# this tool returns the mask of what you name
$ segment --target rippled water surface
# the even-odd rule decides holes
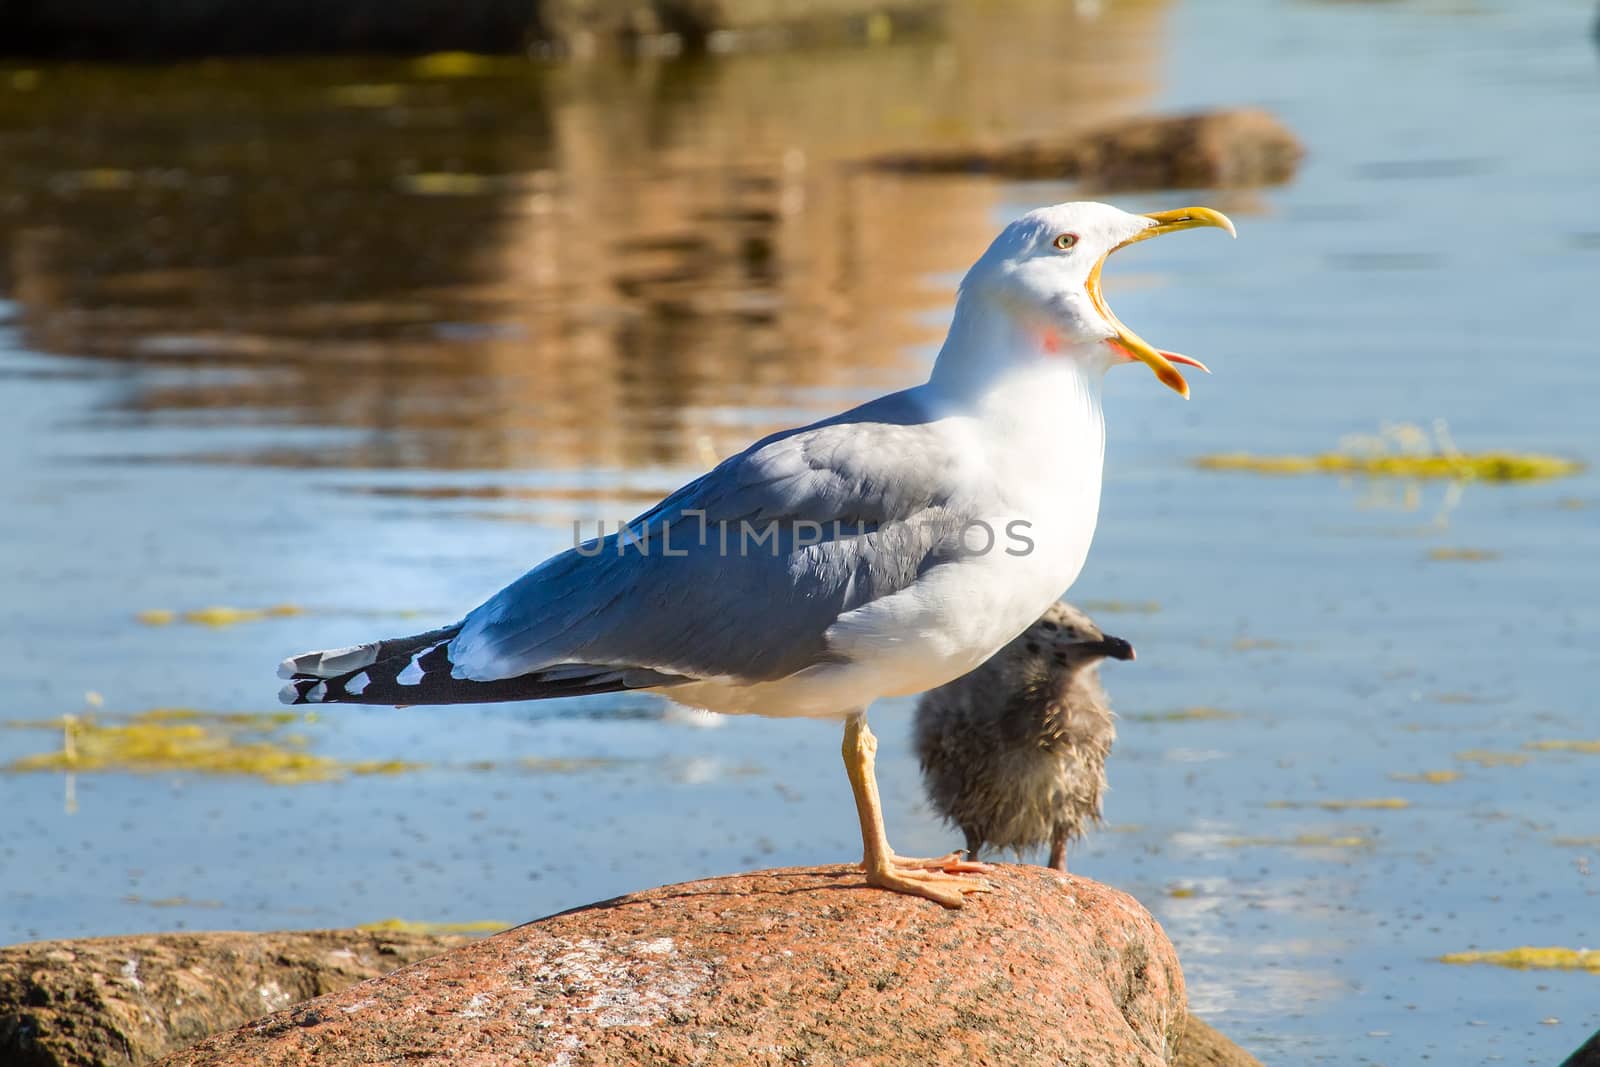
[[[572,524],[624,518],[755,436],[916,380],[928,369],[959,274],[1009,215],[1078,193],[1063,185],[884,176],[849,165],[869,151],[1056,132],[1139,111],[1260,103],[1304,136],[1310,155],[1294,184],[1261,193],[1157,193],[1117,198],[1133,209],[1212,202],[1240,222],[1237,244],[1193,234],[1119,254],[1108,281],[1120,316],[1158,343],[1204,356],[1217,371],[1186,405],[1141,372],[1119,371],[1109,385],[1107,486],[1097,544],[1074,596],[1141,654],[1104,672],[1123,719],[1105,828],[1072,854],[1074,869],[1138,894],[1179,942],[1195,1007],[1271,1063],[1555,1063],[1600,1024],[1600,974],[1447,966],[1435,958],[1460,949],[1600,945],[1600,754],[1542,743],[1600,739],[1594,680],[1600,661],[1600,475],[1498,487],[1201,472],[1190,460],[1213,451],[1314,454],[1401,423],[1469,449],[1533,450],[1600,462],[1593,293],[1600,274],[1600,63],[1581,3],[1131,3],[1064,14],[1042,0],[955,18],[950,38],[693,63],[559,68],[458,61],[0,69],[0,719],[0,941],[171,928],[329,927],[385,918],[517,921],[643,886],[749,867],[837,861],[859,850],[833,724],[740,719],[710,726],[638,695],[534,706],[329,710],[299,721],[176,719],[196,734],[303,756],[290,784],[248,775],[77,773],[22,769],[61,746],[63,713],[111,724],[153,708],[269,712],[281,655],[443,623],[572,538]],[[874,709],[891,834],[908,853],[957,844],[921,807],[904,701]],[[214,605],[264,614],[183,618]]]

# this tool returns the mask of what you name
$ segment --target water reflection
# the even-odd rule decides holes
[[[919,314],[945,306],[949,290],[929,277],[961,268],[990,235],[993,186],[980,180],[908,181],[848,167],[863,151],[1059,130],[1137,107],[1145,94],[1163,3],[1128,3],[1080,18],[1052,3],[1019,1],[954,12],[949,38],[874,48],[700,62],[565,67],[498,64],[447,79],[425,64],[385,62],[202,65],[163,70],[47,68],[0,98],[0,289],[16,297],[25,344],[47,353],[108,358],[119,390],[94,418],[105,424],[272,428],[267,443],[208,445],[204,459],[270,464],[440,468],[675,464],[722,454],[765,429],[917,375],[908,347],[933,335]]]

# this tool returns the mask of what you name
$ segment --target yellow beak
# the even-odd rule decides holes
[[[1231,221],[1220,212],[1205,207],[1189,207],[1175,210],[1151,213],[1145,216],[1156,223],[1109,250],[1091,270],[1086,281],[1086,289],[1097,310],[1116,329],[1116,337],[1110,342],[1131,357],[1147,364],[1162,382],[1186,398],[1190,395],[1187,382],[1174,366],[1175,361],[1205,368],[1192,359],[1156,349],[1120,322],[1106,302],[1101,289],[1101,272],[1107,256],[1120,248],[1163,234],[1199,227],[1213,227],[1225,230],[1233,237],[1237,232]]]

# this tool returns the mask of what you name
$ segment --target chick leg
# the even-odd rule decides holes
[[[869,885],[897,892],[924,897],[951,908],[961,908],[964,894],[989,889],[988,883],[945,871],[946,866],[954,866],[956,870],[982,870],[981,865],[963,864],[954,855],[936,860],[912,860],[896,857],[888,844],[882,820],[881,803],[875,777],[876,740],[867,727],[865,711],[851,715],[846,724],[841,751],[858,810],[864,849],[862,865]]]
[[[1063,872],[1067,872],[1066,855],[1066,847],[1067,835],[1064,828],[1057,828],[1052,835],[1048,866]]]

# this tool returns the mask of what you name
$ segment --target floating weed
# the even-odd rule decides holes
[[[21,757],[4,766],[9,772],[125,772],[146,773],[177,772],[254,777],[279,785],[332,780],[347,775],[397,774],[422,769],[423,765],[396,760],[344,761],[308,752],[305,736],[285,731],[292,724],[316,720],[289,712],[253,713],[216,713],[184,708],[157,708],[121,720],[103,721],[94,717],[64,716],[56,720],[7,723],[14,727],[35,729],[47,726],[61,732],[60,750]]]
[[[238,609],[226,607],[211,607],[183,613],[183,618],[185,622],[215,627],[223,627],[245,622],[259,621],[266,618],[294,617],[304,613],[302,608],[291,604],[280,604],[261,609]]]
[[[1394,797],[1382,797],[1345,800],[1327,800],[1311,803],[1278,800],[1268,802],[1266,806],[1270,808],[1289,809],[1315,808],[1330,811],[1371,810],[1398,810],[1410,807],[1410,802],[1404,798]]]
[[[60,176],[61,183],[73,189],[99,191],[120,191],[133,188],[138,183],[138,175],[129,170],[110,168],[96,168],[65,173]]]
[[[1304,833],[1289,838],[1247,837],[1230,838],[1223,841],[1223,845],[1236,848],[1253,847],[1290,847],[1313,848],[1354,849],[1369,847],[1372,843],[1371,839],[1358,835],[1335,835],[1315,833]]]
[[[1126,601],[1111,599],[1103,600],[1086,600],[1078,602],[1078,606],[1086,613],[1095,614],[1158,614],[1162,609],[1160,603],[1155,601]]]
[[[1453,758],[1460,762],[1473,763],[1485,768],[1501,766],[1520,766],[1529,762],[1531,758],[1524,753],[1476,749],[1454,753]]]
[[[1174,885],[1167,888],[1167,896],[1178,899],[1186,899],[1198,896],[1198,890],[1192,886]]]
[[[461,51],[447,51],[420,56],[411,62],[411,70],[416,76],[424,78],[447,78],[478,77],[491,74],[498,70],[524,65],[503,58]]]
[[[574,773],[620,766],[624,761],[613,758],[597,757],[526,757],[518,761],[518,766],[532,772],[553,774]]]
[[[1561,847],[1592,848],[1600,847],[1600,835],[1595,836],[1559,836],[1552,839],[1552,844]]]
[[[1499,552],[1485,549],[1446,547],[1436,547],[1427,552],[1427,559],[1434,561],[1479,562],[1493,561],[1501,558]]]
[[[407,920],[399,918],[390,918],[361,925],[357,929],[369,931],[426,935],[459,934],[484,934],[495,933],[508,929],[512,924],[499,920],[480,920],[453,922],[432,922]]]
[[[1462,772],[1454,770],[1430,770],[1413,773],[1393,773],[1389,775],[1390,779],[1397,781],[1426,784],[1445,784],[1453,782],[1461,778]]]
[[[1332,452],[1305,456],[1228,453],[1203,455],[1192,460],[1194,466],[1205,470],[1250,472],[1271,475],[1299,475],[1328,474],[1388,478],[1438,479],[1468,481],[1510,482],[1549,479],[1572,475],[1585,469],[1582,463],[1558,457],[1534,453],[1488,452],[1477,453],[1385,454],[1358,454]]]
[[[216,909],[223,907],[223,902],[206,899],[193,899],[182,895],[159,898],[144,898],[136,894],[131,894],[122,898],[124,903],[157,908],[193,908]]]
[[[340,765],[351,774],[365,776],[402,774],[427,769],[428,764],[394,759],[389,760],[357,761]]]
[[[405,96],[405,87],[398,84],[349,84],[333,87],[328,94],[331,101],[338,106],[357,108],[387,108],[400,103]]]
[[[1165,712],[1143,713],[1135,713],[1122,716],[1132,721],[1155,723],[1165,722],[1221,721],[1237,719],[1241,717],[1238,713],[1211,706],[1194,706]]]
[[[1554,751],[1593,754],[1600,754],[1600,740],[1543,740],[1526,742],[1523,746],[1525,749],[1539,751]]]
[[[1310,455],[1259,456],[1246,453],[1217,454],[1198,457],[1193,464],[1202,469],[1242,471],[1274,475],[1330,474],[1394,479],[1509,482],[1563,477],[1585,469],[1583,463],[1544,454],[1497,451],[1470,453],[1458,450],[1443,419],[1435,421],[1431,430],[1412,423],[1385,424],[1374,434],[1349,435],[1341,441],[1338,451]]]
[[[153,609],[136,613],[135,620],[149,626],[163,626],[172,624],[180,619],[187,623],[217,628],[274,618],[295,617],[306,613],[305,608],[292,604],[280,604],[256,609],[215,606],[178,613],[167,609]]]
[[[1556,947],[1534,947],[1524,946],[1500,951],[1469,951],[1445,954],[1438,961],[1449,964],[1487,964],[1515,969],[1532,969],[1583,970],[1600,974],[1600,950]]]
[[[396,184],[400,191],[420,196],[457,196],[462,197],[479,196],[492,193],[504,187],[505,181],[489,175],[453,172],[429,172],[403,175],[396,179]]]

